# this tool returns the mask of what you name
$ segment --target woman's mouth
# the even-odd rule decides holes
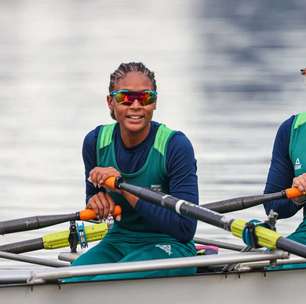
[[[137,121],[141,120],[145,117],[142,115],[127,115],[127,118],[132,120]]]

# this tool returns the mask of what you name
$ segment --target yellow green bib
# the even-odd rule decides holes
[[[97,165],[103,167],[114,167],[119,171],[126,182],[143,187],[160,190],[161,191],[167,193],[169,186],[166,169],[166,153],[169,140],[175,132],[171,130],[162,124],[159,126],[156,134],[154,144],[150,150],[144,165],[137,172],[128,174],[120,171],[116,159],[114,139],[114,131],[116,124],[109,125],[105,125],[100,128],[97,143]],[[122,220],[116,224],[123,228],[135,231],[141,231],[145,232],[149,230],[148,224],[137,213],[121,195],[112,192],[110,194],[116,204],[120,204],[122,208]]]
[[[289,150],[289,154],[294,170],[294,176],[298,176],[306,172],[306,111],[297,115],[294,120],[291,128],[291,132]]]

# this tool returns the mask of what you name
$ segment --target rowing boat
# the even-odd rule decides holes
[[[22,303],[26,301],[33,304],[74,303],[95,303],[99,300],[106,302],[115,301],[119,303],[131,303],[135,304],[142,303],[198,303],[202,301],[206,303],[257,303],[261,302],[266,303],[274,301],[279,304],[288,303],[294,294],[294,303],[303,303],[304,296],[302,291],[306,282],[306,269],[284,270],[271,271],[263,268],[255,270],[242,267],[238,270],[225,273],[219,270],[214,272],[203,271],[195,275],[182,277],[135,279],[110,281],[70,283],[60,283],[57,279],[67,276],[74,275],[105,273],[110,273],[134,270],[161,268],[196,265],[200,267],[217,266],[235,263],[258,261],[268,261],[287,256],[280,252],[270,253],[251,253],[225,254],[218,256],[202,256],[180,259],[174,259],[127,263],[121,263],[90,266],[66,267],[58,269],[30,271],[0,271],[0,293],[3,302]]]
[[[217,255],[201,255],[192,257],[121,263],[69,267],[63,262],[53,264],[37,258],[32,260],[33,263],[51,266],[57,268],[40,268],[20,269],[16,266],[11,269],[6,268],[0,269],[0,291],[3,302],[21,303],[25,301],[32,303],[95,303],[99,301],[113,301],[129,303],[197,303],[201,301],[209,303],[253,303],[274,301],[279,304],[291,302],[294,294],[294,302],[303,303],[303,288],[306,282],[306,268],[302,268],[306,262],[306,246],[294,242],[279,235],[274,231],[260,225],[255,225],[252,232],[257,244],[270,249],[252,249],[250,245],[241,247],[236,245],[226,246],[231,250],[243,250],[239,252],[223,252]],[[113,182],[112,188],[119,187],[153,203],[158,204],[175,212],[198,219],[229,231],[241,238],[249,226],[245,221],[231,218],[206,208],[196,206],[173,197],[117,181]],[[62,281],[63,279],[73,277],[115,273],[138,272],[159,269],[185,268],[193,266],[198,268],[197,274],[186,276],[94,281],[85,281],[74,283]],[[1,233],[10,233],[23,230],[40,228],[36,225],[42,221],[39,217],[31,218],[31,226],[28,219],[22,219],[0,223]],[[24,261],[31,261],[31,258],[13,252],[24,252],[16,247],[21,246],[23,250],[28,249],[35,243],[34,250],[38,249],[37,241],[2,247],[7,252],[0,252],[0,256],[7,258]],[[87,220],[93,218],[94,214],[79,213],[62,216],[55,216],[56,220],[52,219],[51,224],[83,218]],[[277,194],[254,197],[243,198],[243,202],[248,201],[252,204],[258,204],[258,200],[268,200],[277,197],[287,197],[293,192],[285,191]],[[285,269],[287,264],[299,264],[300,267]],[[43,226],[48,225],[49,219],[44,217]],[[45,246],[43,241],[39,239],[39,249]],[[196,237],[195,242],[201,243],[201,239]],[[296,196],[301,195],[294,190]],[[236,204],[238,200],[230,200]],[[288,252],[294,254],[293,259]],[[247,248],[249,252],[242,252]],[[91,240],[96,240],[93,235]],[[67,246],[67,240],[63,241]],[[274,267],[278,265],[286,266]]]

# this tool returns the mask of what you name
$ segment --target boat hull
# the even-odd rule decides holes
[[[304,303],[304,295],[303,291],[306,285],[306,269],[297,269],[295,270],[285,270],[265,272],[257,272],[222,274],[201,274],[190,276],[167,278],[160,278],[125,280],[58,284],[50,283],[38,285],[29,285],[25,284],[15,285],[0,285],[1,302],[42,304],[77,303],[87,304],[102,301],[105,303],[110,303],[114,301],[118,303],[149,304],[166,303],[182,303],[186,304],[197,303],[202,300],[206,303],[218,303],[253,304],[274,302],[279,304],[292,302],[293,297],[295,303]]]

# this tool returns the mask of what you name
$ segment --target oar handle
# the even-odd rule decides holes
[[[97,215],[95,211],[91,209],[85,209],[79,212],[79,219],[82,220],[93,220],[97,219]],[[114,209],[113,214],[112,214],[114,218],[118,218],[121,217],[122,210],[120,206],[119,205],[115,205]]]
[[[105,187],[110,189],[111,190],[116,190],[118,187],[117,183],[118,179],[119,178],[113,177],[109,177],[104,181],[104,185]]]
[[[306,194],[306,193],[299,190],[298,188],[292,187],[293,188],[289,188],[285,190],[284,190],[286,194],[286,198],[291,199],[297,198],[302,196]]]

